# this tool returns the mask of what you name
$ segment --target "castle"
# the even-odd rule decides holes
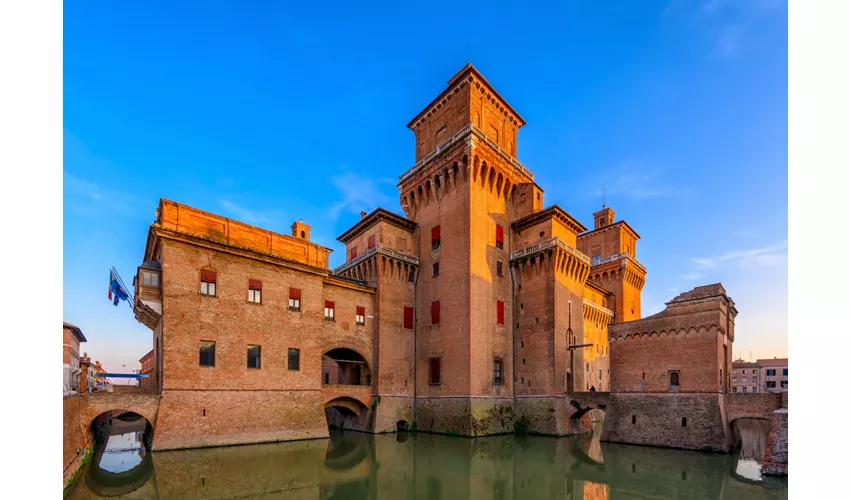
[[[720,285],[701,287],[672,301],[663,313],[641,320],[641,293],[647,272],[636,256],[637,232],[606,206],[594,214],[592,230],[557,205],[546,207],[533,173],[516,159],[517,132],[526,122],[470,64],[449,80],[447,88],[407,125],[415,133],[416,163],[399,177],[398,190],[404,216],[377,207],[338,237],[346,248],[346,263],[329,270],[329,249],[310,241],[310,226],[298,220],[285,236],[164,199],[160,201],[136,278],[135,317],[153,330],[153,385],[160,396],[153,449],[166,449],[326,437],[329,424],[378,433],[406,429],[476,436],[513,432],[519,421],[531,431],[561,436],[582,430],[579,414],[589,405],[617,410],[606,419],[603,439],[676,446],[663,436],[683,418],[708,430],[684,441],[687,447],[729,448],[730,439],[723,410],[737,310]],[[688,393],[687,415],[661,415],[670,399],[656,399]]]

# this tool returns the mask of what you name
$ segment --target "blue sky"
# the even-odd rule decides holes
[[[787,356],[787,4],[776,0],[642,1],[573,1],[522,9],[521,2],[457,3],[424,2],[366,6],[357,3],[215,2],[77,2],[64,6],[64,319],[80,326],[90,341],[82,348],[112,370],[138,368],[138,359],[151,348],[150,330],[135,321],[127,305],[113,307],[106,298],[109,266],[116,266],[128,282],[142,257],[148,225],[154,220],[157,201],[161,196],[283,233],[299,217],[313,226],[313,240],[334,249],[332,267],[344,261],[343,248],[334,238],[357,220],[359,212],[381,206],[400,213],[396,177],[414,163],[414,136],[404,125],[445,88],[446,80],[470,61],[529,123],[520,130],[516,153],[544,189],[546,205],[557,203],[590,227],[605,190],[608,204],[641,235],[636,253],[649,270],[642,300],[645,316],[661,310],[665,301],[700,284],[722,282],[739,308],[734,355],[759,357]]]

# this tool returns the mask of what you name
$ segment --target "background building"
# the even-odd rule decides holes
[[[79,351],[81,342],[86,342],[86,339],[79,327],[65,322],[63,322],[63,393],[66,395],[80,391],[80,376],[81,372]]]
[[[772,359],[760,359],[757,361],[761,370],[761,376],[763,381],[762,392],[782,392],[788,390],[788,358]]]
[[[732,366],[732,389],[734,393],[756,393],[763,392],[762,387],[763,379],[761,372],[760,365],[756,362],[748,362],[741,360],[735,360]]]
[[[148,375],[148,378],[143,378],[139,380],[139,386],[150,386],[153,382],[152,378],[153,374],[153,355],[154,353],[152,349],[139,360],[141,367],[140,373],[143,375]]]

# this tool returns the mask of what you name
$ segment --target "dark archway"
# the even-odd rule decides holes
[[[338,429],[343,430],[366,431],[368,424],[368,409],[362,402],[350,397],[340,397],[328,402],[325,406],[325,410],[328,426],[330,430]]]
[[[322,381],[323,385],[371,385],[371,371],[365,358],[355,351],[347,348],[337,348],[329,351],[324,354],[322,360]]]
[[[150,451],[153,429],[149,421],[142,415],[131,411],[121,410],[109,410],[97,416],[91,423],[92,440],[96,443],[96,451],[86,472],[85,478],[86,486],[93,492],[101,496],[119,496],[132,492],[146,484],[152,473],[153,468]]]

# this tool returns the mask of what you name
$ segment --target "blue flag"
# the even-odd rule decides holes
[[[113,300],[114,307],[118,305],[120,300],[128,300],[129,297],[127,293],[120,284],[115,276],[114,272],[110,271],[110,287],[108,297]]]

